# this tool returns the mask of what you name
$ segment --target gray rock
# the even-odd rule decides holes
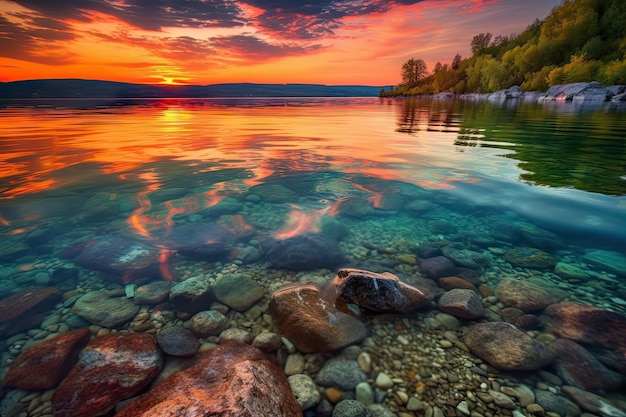
[[[138,312],[140,307],[131,300],[125,297],[116,297],[111,295],[105,291],[91,291],[79,298],[74,305],[71,311],[89,322],[107,328],[117,328],[130,321]]]
[[[316,377],[316,383],[325,387],[333,387],[342,390],[354,390],[359,383],[366,381],[366,376],[361,370],[356,360],[348,360],[341,357],[337,357],[326,362]]]
[[[586,281],[591,277],[588,273],[577,265],[563,262],[558,262],[554,269],[554,273],[567,280],[578,281]]]
[[[285,362],[284,371],[287,376],[298,374],[304,372],[305,362],[304,356],[299,353],[293,353],[288,356]]]
[[[626,413],[616,407],[607,400],[600,396],[572,386],[562,386],[562,392],[581,408],[593,414],[604,417],[626,417]]]
[[[142,305],[144,304],[148,305],[152,305],[160,303],[166,300],[172,287],[172,283],[168,281],[156,281],[139,287],[135,289],[134,298],[135,303]]]
[[[545,390],[535,389],[535,402],[541,406],[546,412],[553,412],[563,416],[567,415],[568,407],[566,403],[567,399]]]
[[[612,95],[611,91],[603,87],[597,82],[578,82],[576,83],[572,83],[557,85],[550,87],[546,94],[538,99],[538,102],[558,100],[594,100],[605,101],[611,97]]]
[[[177,312],[192,315],[201,311],[208,309],[214,298],[213,290],[208,280],[201,276],[192,277],[173,286],[170,292],[170,300],[174,308]]]
[[[221,313],[215,310],[200,311],[192,317],[190,321],[190,327],[193,332],[200,337],[204,337],[212,335],[218,335],[225,329],[227,322],[227,318]]]
[[[321,396],[314,381],[307,375],[303,374],[296,374],[288,377],[288,381],[292,391],[301,409],[306,410],[315,406],[321,401]]]
[[[425,259],[421,261],[420,266],[422,273],[427,277],[432,279],[436,279],[442,277],[455,275],[454,274],[456,267],[454,263],[449,259],[443,256],[436,256],[436,257]]]
[[[374,402],[374,393],[372,388],[370,384],[366,382],[362,382],[356,385],[355,394],[356,400],[360,402],[366,406],[372,405]]]
[[[213,289],[216,299],[220,302],[239,312],[243,312],[247,310],[264,296],[265,293],[264,288],[251,278],[242,274],[225,275],[213,285]]]
[[[460,318],[471,319],[477,319],[484,316],[484,308],[479,296],[476,292],[470,289],[452,289],[441,296],[438,302],[439,309],[445,312]]]
[[[371,417],[371,414],[365,405],[355,400],[343,400],[336,405],[332,413],[332,417]]]
[[[497,405],[503,408],[509,409],[511,410],[516,408],[516,405],[512,398],[505,394],[501,392],[493,390],[487,391]]]
[[[190,331],[180,326],[174,325],[164,329],[157,335],[156,339],[159,346],[166,354],[174,356],[184,357],[194,355],[198,350],[200,346],[200,343],[197,337]]]
[[[276,333],[266,331],[259,334],[253,339],[252,346],[253,346],[266,353],[273,352],[279,349],[282,344],[282,338]]]
[[[240,343],[251,344],[253,338],[252,334],[245,330],[237,328],[230,328],[225,330],[220,334],[219,339],[220,345],[230,341],[234,341]]]
[[[626,256],[618,252],[603,250],[592,250],[583,255],[583,261],[584,261],[593,266],[600,269],[614,274],[620,276],[626,276]]]

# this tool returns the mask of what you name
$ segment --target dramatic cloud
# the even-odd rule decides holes
[[[92,22],[97,19],[97,14],[102,14],[114,17],[130,25],[140,29],[158,31],[165,27],[229,27],[240,26],[245,23],[239,19],[242,11],[235,1],[223,0],[90,0],[65,0],[61,1],[41,0],[12,0],[17,4],[45,16],[55,19],[66,19],[84,22]]]
[[[68,27],[62,22],[44,18],[33,18],[24,15],[24,24],[15,24],[0,15],[0,56],[32,62],[37,62],[52,65],[65,64],[71,62],[74,57],[63,48],[63,43],[74,38],[71,32],[67,31]]]
[[[471,36],[481,32],[506,35],[523,29],[537,18],[543,18],[560,0],[452,0],[28,0],[0,0],[0,66],[18,69],[2,75],[2,79],[61,77],[98,77],[128,81],[172,82],[178,80],[208,82],[253,81],[359,83],[389,84],[397,82],[399,67],[410,57],[423,58],[431,68],[436,61],[449,62],[457,52],[467,57]]]

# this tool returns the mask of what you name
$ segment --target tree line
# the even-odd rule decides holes
[[[525,91],[545,91],[553,85],[575,82],[597,81],[604,85],[626,84],[626,0],[566,0],[554,9],[544,21],[537,20],[518,35],[494,36],[490,33],[481,33],[474,36],[470,42],[472,56],[464,59],[459,54],[455,55],[449,65],[438,62],[430,74],[423,59],[411,58],[401,66],[401,83],[389,91],[381,91],[381,96],[422,95],[450,92],[458,94],[469,93],[487,93],[518,85]]]

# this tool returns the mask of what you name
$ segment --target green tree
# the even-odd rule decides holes
[[[492,33],[481,33],[474,36],[471,41],[471,50],[473,55],[478,55],[482,53],[489,45],[492,37]]]
[[[417,86],[420,81],[426,76],[427,72],[427,66],[425,62],[421,59],[417,59],[411,58],[402,65],[401,72],[402,82],[410,88]]]
[[[451,67],[449,67],[453,70],[455,70],[459,69],[460,63],[462,58],[460,54],[456,54],[453,59],[451,63]]]

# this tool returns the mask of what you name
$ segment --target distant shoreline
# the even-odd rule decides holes
[[[199,98],[247,98],[292,97],[377,97],[382,90],[391,86],[341,85],[305,84],[272,84],[238,83],[203,85],[164,85],[136,84],[96,80],[74,79],[40,79],[0,83],[0,99],[116,99]]]

